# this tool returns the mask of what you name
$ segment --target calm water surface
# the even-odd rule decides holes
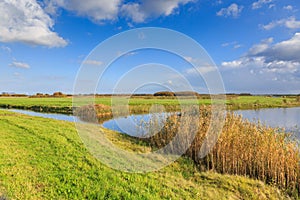
[[[158,113],[154,114],[132,115],[126,117],[122,117],[109,120],[103,123],[102,126],[108,129],[128,134],[128,135],[133,136],[143,137],[149,136],[156,133],[164,127],[165,121],[170,114],[168,113]]]
[[[270,109],[248,110],[239,110],[234,112],[234,113],[242,115],[243,117],[244,118],[254,122],[260,121],[261,123],[272,127],[276,127],[285,128],[286,131],[294,132],[297,137],[300,138],[300,107],[295,107],[293,108],[274,108]]]
[[[242,110],[234,111],[234,113],[244,116],[242,117],[252,122],[256,122],[260,121],[262,124],[276,128],[284,128],[286,131],[293,132],[297,138],[300,138],[300,107],[296,107],[292,108],[273,108],[269,109],[249,110]],[[148,129],[146,128],[141,130],[137,127],[143,122],[148,123],[152,115],[131,115],[133,116],[124,117],[110,120],[103,123],[103,127],[113,130],[129,134],[130,135],[139,135],[147,133]],[[166,119],[167,115],[165,114],[158,117],[162,120],[158,128],[160,128],[163,124]]]
[[[300,137],[300,107],[296,107],[292,108],[273,108],[269,109],[249,110],[242,110],[234,111],[234,113],[242,115],[244,118],[254,122],[260,121],[263,124],[273,127],[277,127],[284,128],[288,131],[294,132],[299,139]],[[128,134],[133,136],[137,136],[146,135],[150,133],[150,126],[155,127],[154,131],[159,130],[163,126],[166,119],[169,114],[165,113],[151,115],[151,114],[136,115],[132,115],[127,117],[122,117],[106,121],[102,125],[106,128]],[[10,111],[35,116],[73,122],[80,121],[79,119],[73,116],[61,114],[43,113],[31,111],[23,110],[10,109]],[[150,119],[154,120],[153,124],[149,123]]]
[[[65,121],[74,122],[79,121],[78,118],[71,115],[60,114],[46,113],[37,112],[25,110],[13,109],[0,109],[2,110],[6,110],[14,112],[28,115],[33,116],[48,118],[53,119]]]

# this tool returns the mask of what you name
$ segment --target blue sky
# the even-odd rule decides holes
[[[238,0],[234,1],[218,0],[145,0],[128,1],[122,0],[44,0],[1,0],[0,5],[0,91],[32,94],[37,92],[50,93],[57,91],[72,93],[76,76],[83,61],[97,45],[112,36],[127,30],[144,27],[157,27],[166,28],[181,32],[192,38],[201,44],[215,62],[222,76],[226,92],[277,93],[300,93],[300,2],[293,0]],[[145,50],[121,58],[113,64],[110,70],[104,78],[104,84],[99,87],[99,92],[108,93],[122,75],[121,66],[129,69],[139,64],[155,62],[166,64],[176,69],[185,66],[187,70],[190,66],[165,52]],[[198,92],[204,92],[203,81],[190,79]],[[90,65],[101,66],[101,61],[90,60]],[[153,92],[146,89],[141,91]],[[171,82],[169,78],[165,80]]]

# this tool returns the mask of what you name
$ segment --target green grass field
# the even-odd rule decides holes
[[[40,109],[35,107],[43,107],[45,108],[40,110],[46,112],[52,112],[65,113],[72,114],[72,97],[54,98],[39,98],[17,97],[0,97],[0,107],[5,108],[9,107],[23,109],[31,109],[35,108],[38,112]],[[253,109],[264,108],[281,107],[285,107],[300,106],[299,97],[294,96],[290,97],[279,97],[257,96],[228,96],[226,100],[227,109]],[[165,106],[174,107],[174,108],[179,105],[179,101],[175,98],[161,97],[150,97],[134,97],[129,100],[129,106],[134,108],[135,107],[149,107],[154,104],[157,104]],[[98,104],[111,105],[111,97],[95,97],[95,103]],[[201,105],[207,105],[211,104],[211,99],[198,99],[198,103]],[[88,98],[83,98],[77,105],[84,105],[88,102],[93,102],[90,100],[85,100]],[[180,102],[184,104],[189,104],[196,101],[189,99],[184,99]]]
[[[232,98],[227,98],[226,105],[227,103],[228,108],[233,109],[241,109],[266,108],[285,107],[300,106],[300,101],[295,96],[287,97],[279,97],[259,96],[240,96]]]
[[[0,110],[0,199],[119,199],[287,199],[277,188],[266,185],[261,182],[237,176],[221,175],[211,172],[199,172],[191,160],[184,158],[159,171],[145,174],[132,174],[116,171],[107,167],[91,156],[82,143],[77,133],[73,123],[28,116]],[[134,141],[123,138],[121,146],[134,149],[138,148]],[[109,137],[118,144],[120,135],[116,133],[108,132]],[[37,100],[29,99],[26,103]],[[56,98],[52,105],[57,105]]]

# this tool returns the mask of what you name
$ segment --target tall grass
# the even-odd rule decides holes
[[[169,153],[177,153],[178,149],[184,148],[187,144],[190,146],[185,154],[196,162],[202,170],[212,170],[224,174],[230,174],[241,175],[261,180],[268,184],[275,185],[284,190],[289,194],[296,197],[300,197],[300,162],[299,145],[296,141],[292,139],[291,135],[286,133],[281,130],[268,127],[259,123],[257,124],[251,123],[240,116],[235,115],[231,113],[227,113],[225,124],[221,133],[214,147],[205,157],[201,157],[201,150],[204,141],[207,136],[206,134],[209,127],[212,114],[209,108],[200,108],[200,117],[189,116],[188,120],[182,120],[182,116],[174,115],[168,118],[164,127],[155,135],[145,139],[154,149],[161,148],[170,143],[176,136],[176,134],[180,134],[182,139],[180,143],[176,143],[177,146],[168,149]],[[199,128],[192,143],[188,144],[187,137],[190,137],[190,130],[195,127]]]

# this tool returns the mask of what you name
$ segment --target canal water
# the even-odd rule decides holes
[[[269,109],[247,110],[242,110],[234,111],[235,113],[243,116],[243,118],[247,119],[252,122],[259,122],[268,126],[275,127],[283,128],[287,131],[290,132],[294,132],[299,139],[300,137],[300,107],[294,107],[292,108],[275,108]]]
[[[296,134],[296,137],[300,138],[300,107],[295,107],[293,108],[272,108],[268,109],[248,110],[242,110],[232,111],[236,114],[241,115],[246,119],[253,122],[259,122],[268,126],[275,127],[283,128],[287,131]],[[150,119],[154,120],[155,126],[159,130],[163,126],[166,119],[169,114],[165,113],[161,113],[159,114],[155,114],[153,118],[153,115],[148,114],[138,115],[132,115],[130,116],[117,118],[106,121],[101,125],[104,127],[113,130],[128,134],[132,136],[140,136],[144,134],[148,134],[150,129],[149,124]],[[37,112],[25,110],[10,109],[10,111],[24,114],[28,115],[41,117],[67,121],[74,122],[80,121],[78,118],[71,115],[44,113]]]
[[[50,113],[46,113],[31,111],[27,110],[11,109],[0,109],[1,110],[11,111],[14,112],[28,115],[33,116],[48,118],[53,119],[60,120],[64,121],[75,122],[79,120],[78,118],[73,116],[73,115],[58,114]]]

